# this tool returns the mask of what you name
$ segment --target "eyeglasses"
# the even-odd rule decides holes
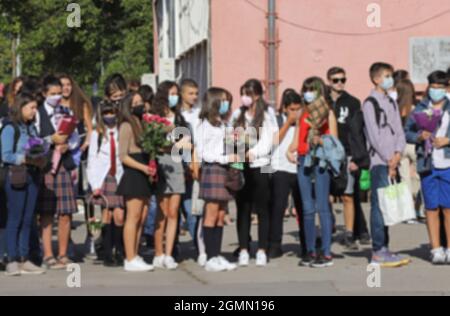
[[[337,84],[340,83],[345,84],[347,82],[347,78],[336,78],[332,79],[333,84]]]

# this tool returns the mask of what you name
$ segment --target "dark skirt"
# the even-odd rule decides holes
[[[153,195],[154,191],[153,187],[148,176],[141,171],[124,166],[124,174],[118,187],[117,194],[118,195],[122,196],[126,199],[141,198],[149,198]],[[129,156],[140,163],[147,165],[149,162],[149,156],[145,154],[130,154]]]
[[[123,197],[117,194],[118,186],[117,182],[115,177],[108,175],[105,180],[102,187],[102,193],[106,201],[102,198],[95,198],[91,201],[93,205],[99,205],[103,208],[107,207],[111,210],[121,208],[119,209],[124,209],[124,201]]]
[[[204,164],[202,167],[202,175],[200,185],[200,198],[206,201],[223,202],[227,202],[233,200],[233,197],[229,190],[225,187],[227,176],[227,167],[217,164]]]
[[[71,172],[67,171],[62,165],[55,176],[49,172],[44,175],[44,182],[39,195],[38,208],[38,212],[43,215],[52,215],[56,214],[60,216],[63,215],[70,215],[77,213],[78,209],[76,200],[74,184],[72,179]]]

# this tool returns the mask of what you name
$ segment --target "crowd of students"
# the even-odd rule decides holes
[[[160,84],[155,93],[150,87],[128,84],[122,75],[116,74],[106,79],[103,99],[93,103],[69,75],[16,78],[7,88],[1,107],[1,217],[0,256],[5,258],[7,275],[43,274],[48,270],[64,269],[71,261],[70,254],[72,219],[79,207],[77,200],[80,196],[101,208],[101,243],[98,252],[106,267],[122,266],[128,272],[147,272],[156,269],[177,270],[178,236],[185,227],[193,239],[198,253],[197,262],[209,272],[230,271],[252,264],[251,236],[252,214],[257,215],[258,231],[255,265],[261,267],[282,256],[283,219],[289,204],[293,201],[299,229],[301,266],[317,268],[331,267],[333,263],[332,242],[336,227],[331,198],[343,201],[345,230],[341,241],[347,250],[358,250],[359,245],[373,245],[372,263],[388,268],[408,265],[411,259],[389,251],[389,234],[379,205],[378,190],[389,186],[390,180],[400,178],[407,183],[417,200],[423,199],[425,213],[418,208],[418,220],[426,218],[430,239],[432,264],[450,264],[450,159],[450,71],[435,71],[429,75],[429,87],[420,102],[406,71],[396,71],[387,63],[374,63],[369,72],[374,88],[363,104],[346,91],[347,76],[344,68],[332,67],[326,75],[326,81],[317,76],[306,79],[298,92],[294,89],[285,90],[277,111],[264,100],[264,87],[260,81],[251,78],[241,86],[241,98],[233,103],[232,93],[223,88],[211,86],[200,99],[198,86],[194,80],[186,79],[179,84],[167,81]],[[166,132],[174,147],[159,154],[157,172],[149,166],[149,157],[141,144],[144,128],[143,116],[147,113],[156,114],[170,123]],[[223,234],[229,207],[231,201],[237,202],[237,263],[232,263],[221,254]],[[371,176],[370,199],[370,234],[361,204],[361,176],[369,171]],[[441,113],[437,131],[425,131],[417,121],[415,112]],[[30,156],[26,146],[34,139],[42,140],[51,148],[45,156]],[[74,116],[79,124],[73,133],[66,135],[59,131],[59,122],[64,115]],[[140,246],[143,235],[154,250],[154,258],[151,264],[143,258]],[[53,226],[57,223],[57,253],[52,252]],[[233,143],[230,152],[229,139],[237,140],[242,137],[242,146]],[[316,216],[320,218],[320,239],[316,230]],[[157,183],[148,179],[159,176]]]

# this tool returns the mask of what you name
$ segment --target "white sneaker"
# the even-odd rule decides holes
[[[267,256],[265,252],[261,250],[259,250],[256,255],[256,265],[260,267],[263,267],[267,265]]]
[[[216,257],[214,258],[210,258],[212,259],[208,260],[205,266],[205,270],[208,272],[220,272],[225,271],[225,267],[224,265],[220,263],[219,259]]]
[[[143,258],[139,256],[137,256],[136,259],[145,267],[149,269],[151,270],[149,271],[153,271],[154,270],[154,266],[150,264],[147,264]]]
[[[227,259],[221,256],[219,256],[218,259],[219,263],[223,266],[224,266],[225,270],[230,271],[236,270],[237,269],[237,265],[229,262]]]
[[[169,270],[173,270],[177,269],[178,265],[175,261],[173,257],[169,256],[166,256],[164,259],[164,264],[165,268]]]
[[[239,257],[238,265],[242,267],[246,267],[249,265],[250,257],[249,252],[244,250],[240,252]]]
[[[441,265],[446,263],[448,258],[447,259],[447,255],[443,248],[436,248],[438,249],[433,249],[431,252],[431,258],[432,264],[437,265]]]
[[[446,259],[446,264],[450,264],[450,249],[448,249],[445,251]]]
[[[164,265],[165,255],[160,255],[162,256],[154,257],[153,262],[153,266],[156,268],[160,269],[164,269],[165,267]]]
[[[205,266],[208,260],[207,259],[207,254],[200,254],[197,261],[198,265],[202,267],[206,267]]]
[[[130,261],[125,260],[124,265],[124,270],[127,272],[149,272],[153,270],[153,267],[144,265],[138,258],[136,258]]]

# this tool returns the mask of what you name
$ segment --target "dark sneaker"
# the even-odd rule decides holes
[[[317,255],[313,253],[309,253],[309,254],[303,256],[299,264],[299,266],[308,267],[310,267],[312,263],[316,260]]]
[[[341,243],[345,248],[346,250],[355,251],[359,249],[357,244],[354,239],[354,235],[353,232],[345,232]]]
[[[365,234],[362,234],[359,240],[360,244],[366,246],[371,245],[371,238],[369,234],[367,233],[363,233]]]
[[[322,255],[316,258],[316,259],[311,265],[312,268],[324,268],[331,267],[334,265],[333,258],[332,256],[324,256]]]

